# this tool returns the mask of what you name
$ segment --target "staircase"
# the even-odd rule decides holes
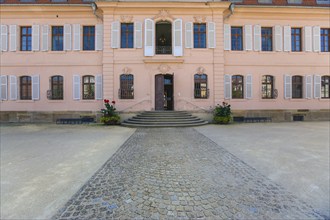
[[[204,125],[208,123],[207,121],[204,121],[199,118],[195,116],[192,116],[190,113],[182,111],[148,111],[138,114],[138,115],[124,121],[121,125],[131,127],[182,127],[197,126]]]

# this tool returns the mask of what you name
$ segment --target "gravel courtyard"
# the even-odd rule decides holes
[[[211,125],[195,128],[169,128],[151,129],[107,128],[88,126],[60,126],[48,125],[1,126],[1,218],[12,219],[40,218],[69,219],[106,219],[110,218],[135,219],[187,219],[196,218],[229,219],[329,219],[329,194],[320,197],[312,195],[322,192],[326,194],[329,189],[329,136],[329,121],[319,123],[279,123],[220,126]],[[298,169],[306,169],[298,163],[296,157],[311,164],[309,169],[316,172],[308,176]],[[282,174],[287,169],[299,174],[291,174],[291,179],[284,181],[274,174],[278,169]],[[294,161],[286,167],[279,167],[278,162],[287,165],[288,158],[297,147],[301,151],[290,159]],[[310,140],[311,133],[303,135],[306,131],[315,132],[316,140]],[[313,191],[304,190],[312,184],[320,189]],[[268,137],[267,141],[257,141],[262,134]],[[297,189],[293,189],[289,182],[298,183]],[[312,159],[307,162],[306,158],[311,157],[318,161],[315,166]],[[58,146],[58,150],[50,150],[48,145],[54,146]],[[35,184],[35,189],[31,190],[31,184]],[[298,140],[296,133],[302,134]],[[273,129],[274,136],[269,135]],[[263,142],[268,148],[262,147]],[[310,152],[309,147],[315,151]],[[241,137],[236,135],[241,132]],[[302,143],[305,136],[305,144]]]

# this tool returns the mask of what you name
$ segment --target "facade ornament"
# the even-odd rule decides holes
[[[133,20],[133,16],[129,15],[122,15],[120,20],[121,20],[122,23],[132,23]]]
[[[161,74],[165,74],[169,72],[170,68],[171,67],[165,64],[161,64],[158,68],[158,70],[159,70]]]
[[[158,19],[162,21],[164,21],[168,20],[168,18],[172,20],[174,20],[173,16],[171,15],[170,14],[167,10],[163,9],[162,10],[161,9],[157,15],[153,17],[154,20]]]
[[[205,68],[201,67],[198,67],[197,70],[197,74],[204,74],[205,72]]]
[[[194,16],[195,23],[205,23],[206,21],[206,17],[204,16]]]
[[[124,74],[131,74],[131,69],[127,67],[126,67],[122,70]]]

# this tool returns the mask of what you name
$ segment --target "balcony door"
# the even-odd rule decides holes
[[[172,26],[170,22],[166,21],[161,21],[156,23],[156,54],[172,54]]]

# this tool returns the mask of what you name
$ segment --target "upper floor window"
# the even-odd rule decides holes
[[[291,51],[298,52],[296,51],[301,51],[302,49],[302,45],[301,32],[301,28],[291,28]]]
[[[95,50],[95,26],[83,26],[83,50]]]
[[[54,100],[63,100],[63,77],[58,75],[51,77],[51,99]]]
[[[204,23],[200,24],[194,24],[194,48],[206,48],[206,24]]]
[[[293,76],[292,79],[292,98],[303,98],[303,77],[301,76]]]
[[[271,51],[273,50],[272,39],[273,39],[272,32],[272,28],[267,27],[263,27],[261,28],[262,42],[262,51]]]
[[[321,98],[328,98],[329,100],[330,96],[330,76],[322,76],[321,79]]]
[[[207,75],[205,74],[195,74],[194,77],[194,97],[196,98],[207,99],[208,97],[208,92],[207,79]]]
[[[32,27],[30,26],[22,26],[20,31],[21,35],[21,51],[31,51],[32,49]]]
[[[235,99],[240,99],[244,97],[243,91],[244,92],[243,88],[244,88],[243,76],[239,75],[233,75],[232,78],[232,98]]]
[[[121,99],[134,99],[134,76],[131,74],[124,74],[120,75],[120,88],[119,95]]]
[[[321,28],[321,52],[330,52],[330,43],[329,45],[330,37],[330,29],[328,28]]]
[[[63,51],[63,26],[53,26],[52,29],[52,50],[55,51]]]
[[[274,77],[270,75],[265,75],[263,76],[262,77],[262,98],[265,99],[270,99],[274,98],[274,93],[273,95],[274,89]]]
[[[243,50],[243,42],[242,31],[242,27],[231,27],[231,46],[232,50]]]
[[[32,98],[32,92],[31,77],[29,76],[23,76],[21,77],[20,78],[20,99],[23,100],[31,100]]]
[[[95,81],[94,76],[93,76],[87,75],[89,76],[83,76],[83,99],[94,99],[95,97]]]
[[[134,27],[133,23],[121,23],[121,48],[133,48],[134,40]]]

